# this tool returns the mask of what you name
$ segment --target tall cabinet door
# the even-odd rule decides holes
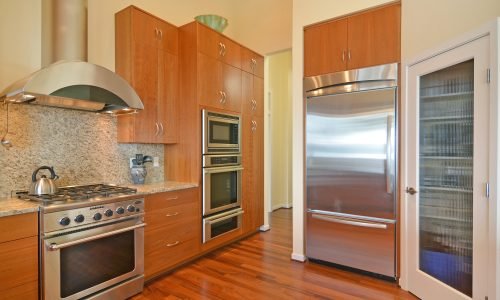
[[[488,180],[488,153],[489,87],[486,81],[486,71],[488,67],[489,47],[489,37],[484,37],[409,67],[408,72],[407,125],[407,173],[406,200],[408,211],[408,280],[409,290],[422,299],[485,299],[487,290],[487,250],[488,246],[487,225],[488,221],[486,187]]]

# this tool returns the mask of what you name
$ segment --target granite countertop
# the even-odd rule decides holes
[[[3,217],[27,213],[36,212],[39,210],[39,206],[37,202],[30,201],[14,198],[0,198],[0,217]],[[126,186],[137,189],[138,194],[142,194],[144,195],[158,193],[191,188],[198,187],[198,184],[194,183],[179,182],[169,181],[164,182],[147,184],[137,185],[123,184]]]
[[[191,188],[198,187],[198,184],[194,183],[179,182],[169,181],[164,182],[156,183],[137,185],[126,185],[129,187],[137,189],[137,192],[143,194],[151,194],[171,191]]]
[[[2,198],[0,201],[0,217],[2,217],[20,214],[36,212],[39,210],[39,205],[35,202],[13,198]]]

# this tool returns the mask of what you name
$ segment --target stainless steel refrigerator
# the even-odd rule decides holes
[[[396,140],[397,64],[386,65],[305,78],[304,84],[306,107],[306,195],[307,199],[306,234],[306,257],[314,259],[395,278],[396,274],[396,219],[397,214],[396,195],[396,161],[397,153]]]

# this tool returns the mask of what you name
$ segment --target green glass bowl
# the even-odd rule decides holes
[[[219,32],[221,32],[227,27],[228,23],[227,19],[223,17],[216,15],[200,15],[195,17],[195,20],[210,27],[211,28]]]

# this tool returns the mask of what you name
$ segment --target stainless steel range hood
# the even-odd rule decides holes
[[[16,82],[5,89],[0,95],[0,101],[6,101],[14,103],[27,103],[81,110],[119,114],[135,112],[144,108],[141,100],[134,90],[125,80],[115,73],[103,67],[87,62],[87,0],[43,0],[42,5],[42,62],[43,68],[27,77]]]

